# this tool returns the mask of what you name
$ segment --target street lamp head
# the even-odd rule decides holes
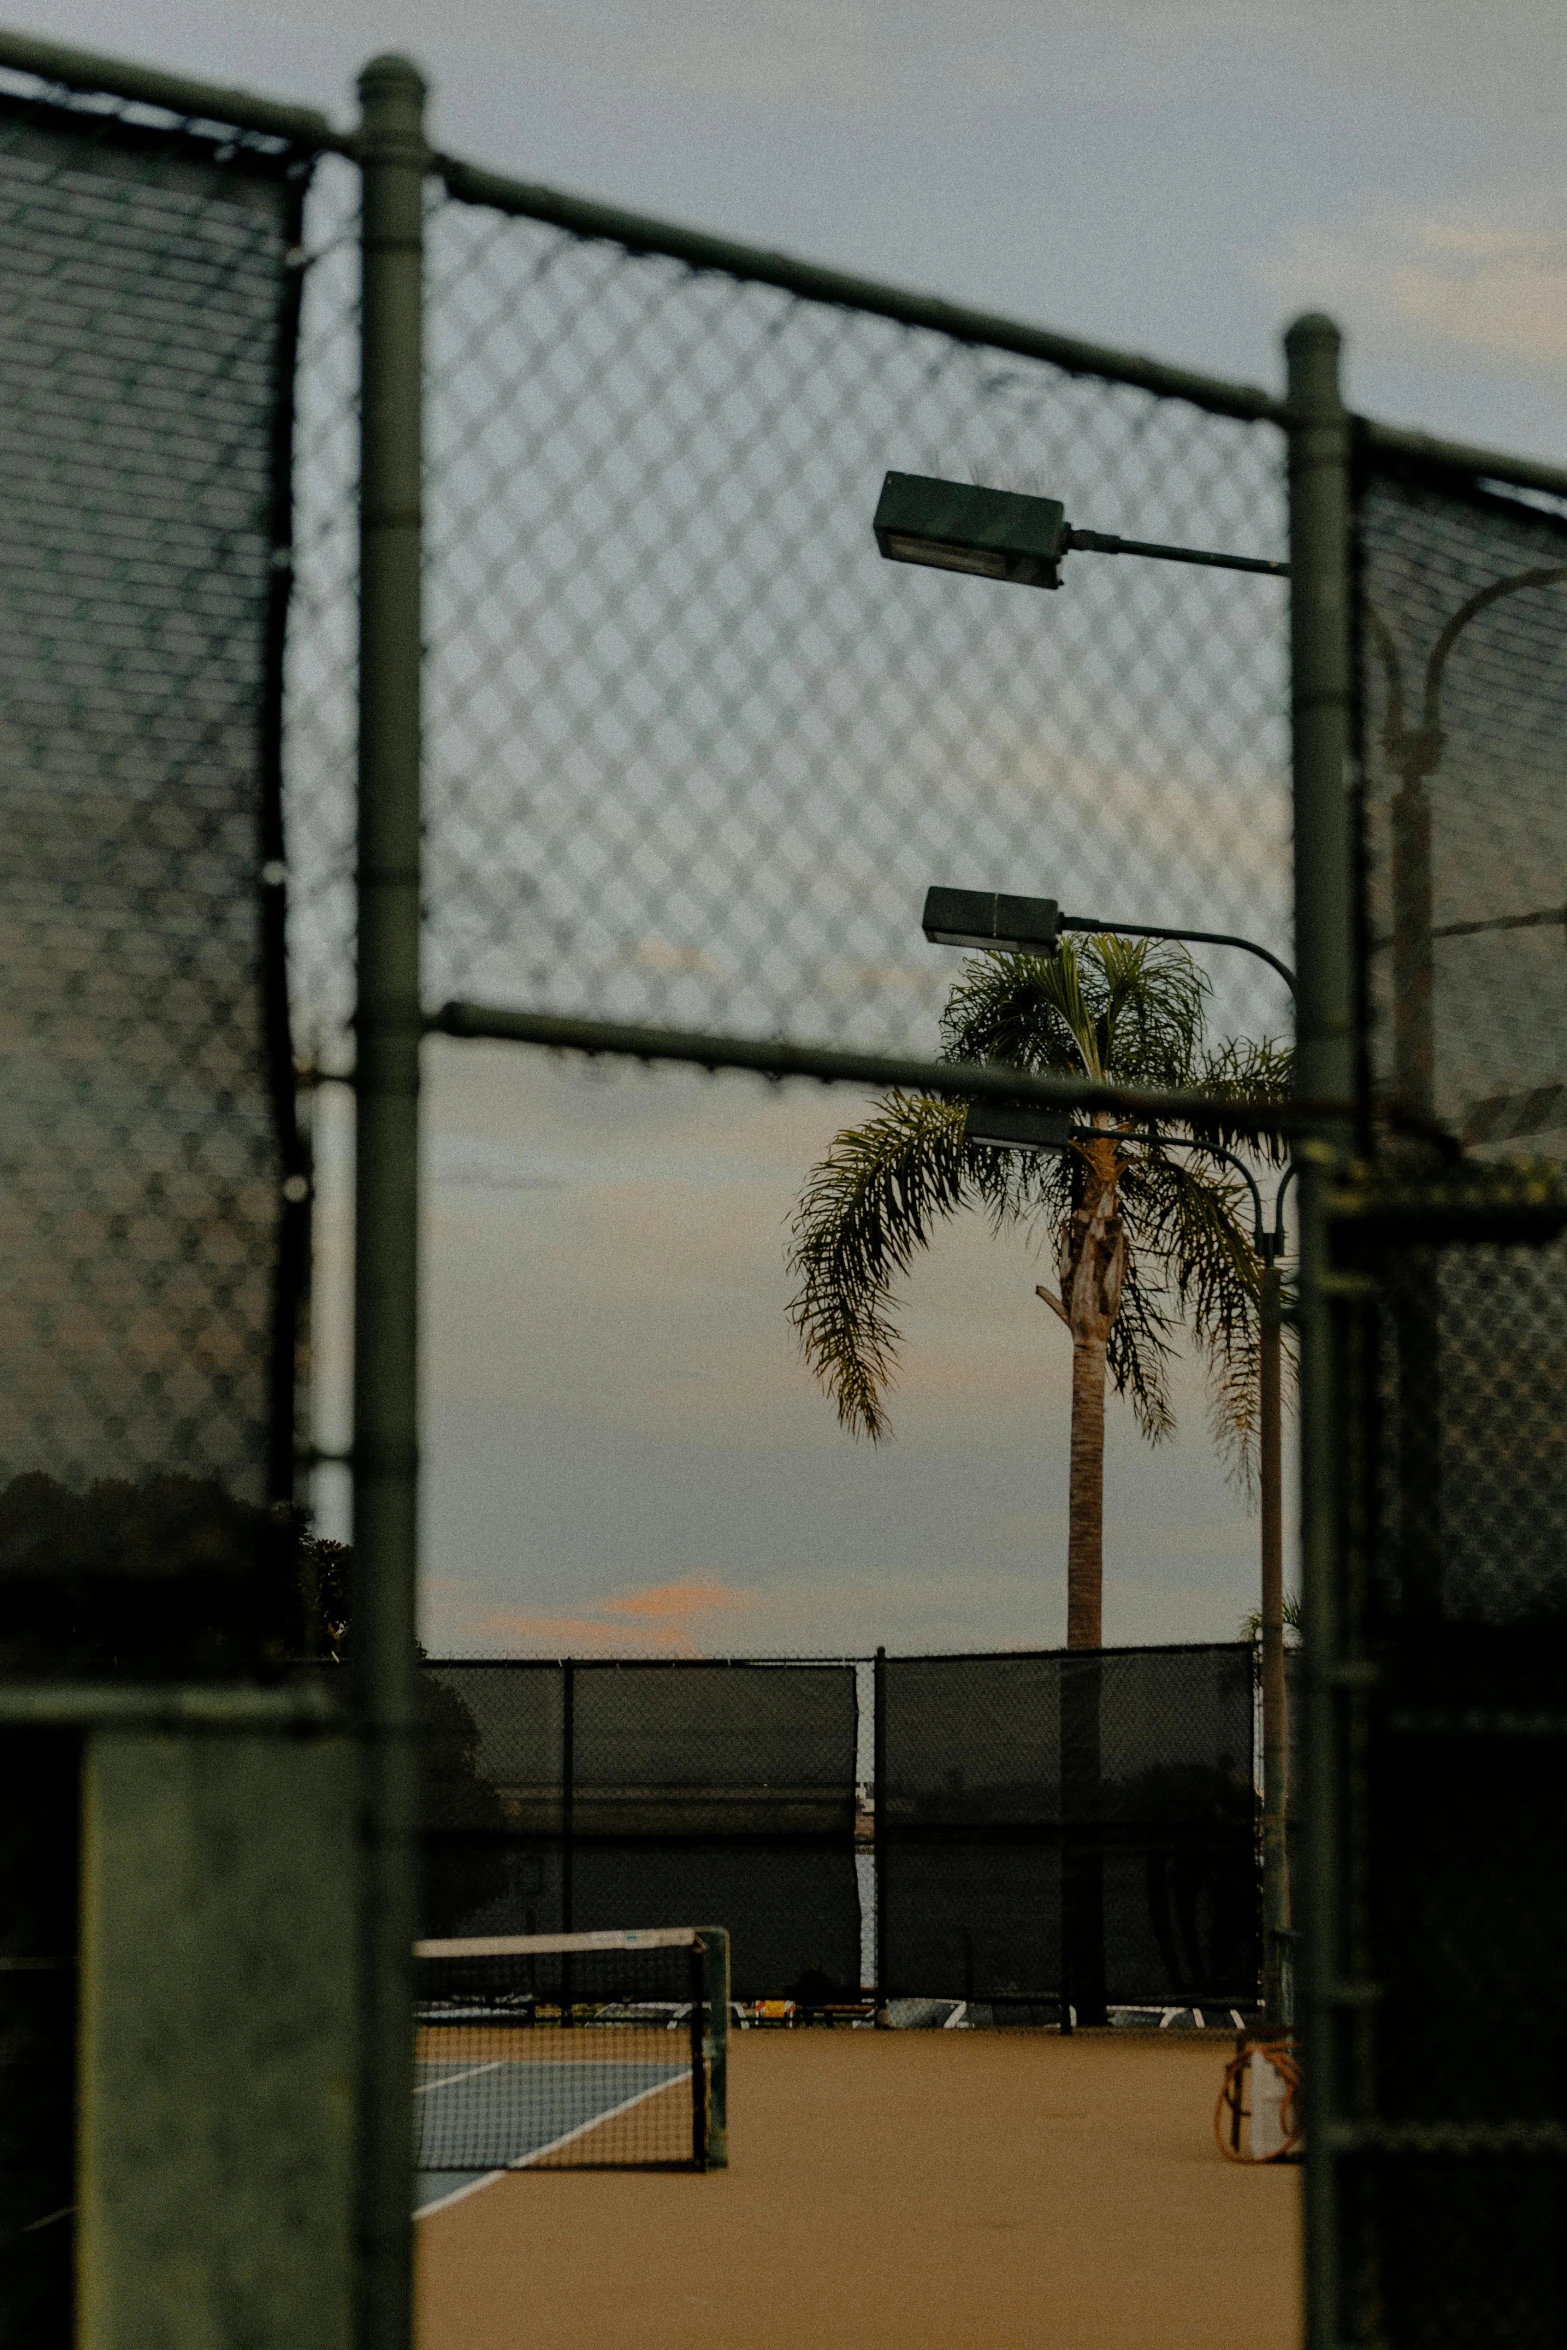
[[[1055,1112],[1003,1103],[971,1103],[965,1122],[965,1142],[999,1149],[1020,1150],[1040,1153],[1065,1151],[1072,1140],[1071,1115],[1066,1111]]]
[[[1063,505],[1052,499],[889,471],[886,476],[873,524],[879,551],[888,559],[1048,589],[1060,587],[1060,560],[1069,543]]]
[[[923,933],[931,943],[993,951],[1000,948],[1015,952],[1054,954],[1059,950],[1062,916],[1055,900],[932,886],[927,893],[922,916]]]

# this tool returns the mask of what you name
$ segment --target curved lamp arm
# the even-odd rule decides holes
[[[1529,587],[1552,585],[1567,579],[1567,566],[1536,568],[1495,581],[1466,599],[1443,627],[1426,661],[1420,724],[1410,728],[1405,719],[1402,670],[1396,642],[1386,622],[1368,602],[1365,613],[1386,674],[1389,700],[1383,727],[1383,745],[1390,762],[1397,767],[1408,789],[1435,771],[1441,757],[1440,704],[1445,663],[1462,632],[1479,613],[1506,596]]]
[[[1263,1262],[1271,1261],[1270,1236],[1265,1233],[1260,1189],[1250,1169],[1240,1157],[1225,1147],[1204,1140],[1145,1132],[1122,1133],[1112,1130],[1111,1138],[1117,1142],[1155,1143],[1163,1146],[1202,1151],[1231,1165],[1240,1173],[1250,1189],[1254,1206],[1254,1249]]]

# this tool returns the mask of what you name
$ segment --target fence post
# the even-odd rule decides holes
[[[575,1664],[568,1658],[562,1665],[561,1842],[561,1930],[568,1933],[574,1930],[575,1749]]]
[[[1291,592],[1291,689],[1299,1090],[1310,1098],[1352,1100],[1358,1069],[1350,778],[1354,689],[1350,604],[1350,425],[1339,387],[1340,333],[1330,318],[1308,313],[1287,333]],[[1305,1689],[1304,2008],[1312,2115],[1306,2141],[1306,2339],[1309,2350],[1327,2350],[1338,2342],[1338,2211],[1327,2123],[1333,2107],[1339,2013],[1333,2004],[1338,1943],[1336,1707],[1343,1699],[1333,1673],[1338,1648],[1336,1487],[1340,1463],[1334,1396],[1325,1191],[1334,1156],[1333,1141],[1326,1137],[1303,1147],[1300,1189],[1301,1493]]]
[[[420,756],[422,400],[422,219],[425,170],[422,78],[402,57],[378,56],[360,74],[363,261],[357,991],[353,1656],[365,1779],[358,2183],[360,2350],[404,2350],[411,2334],[411,1947],[416,1925],[417,1694],[414,1665],[417,1544],[418,1095],[420,1038]]]
[[[1281,1326],[1281,1276],[1272,1235],[1265,1235],[1259,1307],[1260,1339],[1259,1479],[1261,1494],[1261,1595],[1262,1829],[1264,1917],[1263,1954],[1263,1995],[1266,2018],[1275,2028],[1292,2024],[1288,1958],[1291,1921],[1288,1867],[1288,1725],[1283,1603]]]
[[[882,2022],[888,1999],[885,1881],[886,1827],[885,1804],[886,1780],[886,1649],[879,1646],[875,1652],[872,1681],[873,1711],[872,1874],[875,1921],[874,1925],[875,2021]]]
[[[705,2168],[714,2169],[727,2168],[727,2061],[730,2014],[730,1943],[727,1928],[707,1928],[703,1934],[706,1982],[706,2006],[707,2028],[704,2050],[707,2086],[707,2111],[705,2141]]]

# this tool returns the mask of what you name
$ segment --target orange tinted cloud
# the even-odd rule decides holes
[[[581,1654],[623,1654],[700,1656],[703,1652],[689,1628],[693,1621],[755,1605],[753,1597],[718,1583],[678,1582],[598,1602],[594,1614],[578,1616],[534,1614],[508,1609],[493,1610],[481,1619],[476,1629],[484,1637],[511,1650],[554,1655]]]
[[[683,1620],[695,1616],[746,1607],[752,1603],[749,1596],[715,1583],[678,1582],[653,1588],[642,1593],[602,1603],[603,1613],[626,1614],[658,1620]]]

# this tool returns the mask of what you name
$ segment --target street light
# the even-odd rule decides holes
[[[1060,561],[1072,550],[1118,554],[1287,578],[1289,566],[1275,561],[1127,539],[1070,525],[1060,500],[889,471],[886,476],[873,524],[879,550],[886,559],[1046,589],[1061,587]]]
[[[1482,612],[1501,599],[1528,588],[1555,585],[1567,580],[1567,565],[1534,568],[1494,581],[1459,604],[1439,633],[1426,660],[1418,719],[1407,718],[1403,670],[1395,637],[1373,605],[1366,605],[1367,626],[1382,664],[1387,686],[1387,707],[1382,729],[1383,756],[1399,781],[1390,806],[1393,982],[1394,1088],[1405,1108],[1429,1117],[1434,1110],[1435,1072],[1433,940],[1437,937],[1475,935],[1483,931],[1528,927],[1558,918],[1555,910],[1433,927],[1432,808],[1425,786],[1440,766],[1444,745],[1441,705],[1445,666],[1463,632]]]
[[[1292,1161],[1276,1189],[1272,1230],[1265,1227],[1260,1189],[1248,1165],[1234,1152],[1207,1140],[1109,1129],[1108,1139],[1201,1151],[1237,1169],[1250,1189],[1254,1211],[1253,1245],[1259,1261],[1259,1418],[1261,1698],[1263,1802],[1262,1806],[1264,2009],[1271,2023],[1292,2023],[1291,1912],[1287,1842],[1288,1738],[1283,1599],[1282,1484],[1282,1280],[1279,1261],[1285,1251],[1284,1196],[1297,1168]],[[989,1147],[1062,1152],[1078,1139],[1107,1131],[1071,1125],[1068,1116],[1008,1105],[971,1104],[965,1123],[965,1141]]]
[[[1101,933],[1233,947],[1247,952],[1268,964],[1295,993],[1295,972],[1263,945],[1237,934],[1221,934],[1169,926],[1110,921],[1095,916],[1063,914],[1054,899],[932,887],[927,892],[922,917],[923,934],[933,943],[990,951],[998,949],[1054,955],[1062,933],[1094,934]]]
[[[1287,564],[1129,539],[1073,528],[1058,500],[888,472],[873,523],[878,547],[887,559],[1043,588],[1059,588],[1061,560],[1075,549],[1289,577]],[[1265,1233],[1260,1190],[1248,1166],[1232,1152],[1210,1142],[1149,1134],[1121,1134],[1116,1140],[1171,1143],[1222,1159],[1239,1170],[1252,1192],[1260,1283],[1261,1387],[1259,1421],[1263,1686],[1265,2002],[1272,2021],[1290,2021],[1286,1958],[1289,1911],[1286,1842],[1286,1736],[1282,1597],[1280,1283],[1278,1260],[1285,1242],[1281,1207],[1293,1166],[1278,1185],[1273,1232]],[[1295,973],[1269,950],[1242,936],[1063,915],[1057,901],[932,887],[927,893],[922,926],[931,942],[968,948],[1057,953],[1062,932],[1105,933],[1238,948],[1267,963],[1295,993]],[[1075,1137],[1067,1119],[1022,1108],[970,1105],[965,1139],[992,1147],[1063,1151]]]

